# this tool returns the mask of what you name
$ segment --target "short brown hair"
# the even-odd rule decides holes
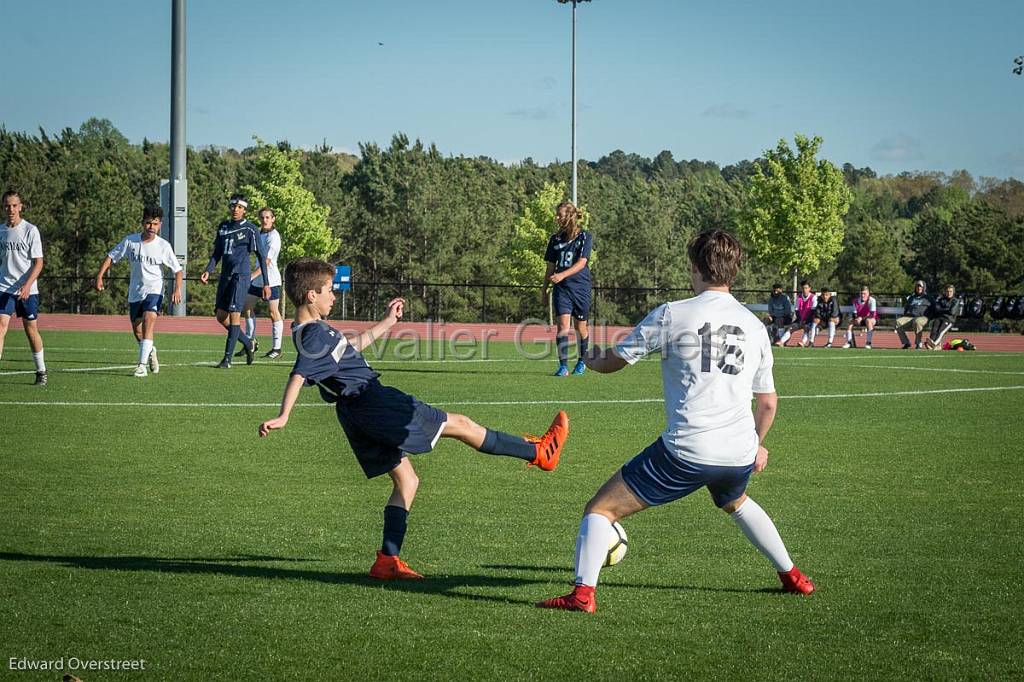
[[[687,249],[690,260],[700,273],[705,282],[712,286],[730,286],[737,276],[742,260],[742,249],[738,240],[723,230],[716,229],[702,232],[690,241]]]
[[[329,263],[313,258],[302,257],[292,262],[287,266],[284,279],[286,294],[293,305],[297,307],[304,304],[306,295],[310,291],[317,291],[323,286],[324,282],[333,280],[335,272],[335,267]]]

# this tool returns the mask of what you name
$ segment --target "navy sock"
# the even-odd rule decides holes
[[[482,453],[515,457],[529,461],[533,461],[536,457],[536,448],[534,444],[527,441],[521,437],[498,431],[486,429],[484,441],[479,449]]]
[[[407,528],[408,510],[398,506],[388,505],[384,507],[384,519],[382,553],[389,556],[399,556]]]
[[[589,336],[578,339],[578,359],[582,361],[585,357],[588,351],[589,347]]]
[[[228,332],[225,349],[225,357],[229,359],[232,358],[235,350],[235,346],[241,332],[239,325],[230,325],[228,328]]]
[[[556,343],[558,359],[560,365],[566,365],[568,360],[569,337],[567,336],[556,336]]]

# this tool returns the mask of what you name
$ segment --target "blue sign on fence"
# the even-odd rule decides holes
[[[346,291],[351,289],[351,266],[343,265],[337,265],[332,287],[334,291]]]

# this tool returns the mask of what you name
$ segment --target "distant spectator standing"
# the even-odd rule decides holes
[[[961,303],[956,294],[954,285],[946,284],[943,295],[936,298],[928,314],[930,324],[929,331],[929,337],[926,342],[927,346],[933,350],[940,350],[943,336],[951,329],[956,319],[961,313]]]
[[[772,285],[771,294],[767,302],[768,310],[768,322],[771,329],[771,339],[775,346],[784,346],[791,336],[790,327],[793,323],[793,308],[791,300],[782,290],[782,284],[776,283]]]
[[[866,338],[865,349],[871,349],[874,328],[877,322],[878,316],[876,299],[870,295],[870,291],[867,286],[863,286],[860,293],[852,302],[854,310],[846,334],[846,342],[842,348],[846,349],[857,346],[854,337],[854,327],[863,326],[866,331]]]
[[[817,299],[810,335],[810,345],[813,346],[819,326],[827,321],[828,331],[828,340],[824,347],[831,348],[833,344],[835,333],[841,319],[841,314],[838,300],[828,287],[822,287],[820,295]]]
[[[801,284],[801,291],[798,293],[796,301],[797,323],[803,330],[803,335],[800,344],[801,347],[806,347],[810,345],[811,341],[811,336],[817,303],[817,296],[812,290],[809,282],[805,279]]]
[[[933,304],[932,298],[926,294],[926,285],[922,280],[918,280],[915,284],[913,292],[906,297],[903,315],[897,318],[895,330],[901,341],[903,349],[911,349],[911,344],[905,330],[913,328],[915,336],[914,348],[922,349],[922,334],[928,322],[927,315]]]

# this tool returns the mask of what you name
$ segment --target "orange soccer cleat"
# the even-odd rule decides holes
[[[535,444],[536,456],[529,464],[529,466],[536,466],[545,471],[550,471],[556,468],[559,461],[561,450],[569,434],[569,420],[567,414],[559,410],[546,433],[541,438],[527,436],[526,440]]]
[[[779,572],[779,576],[784,590],[790,593],[808,595],[814,592],[815,587],[810,579],[806,576],[795,566],[789,572]]]
[[[370,570],[369,577],[380,580],[412,580],[423,579],[423,576],[413,570],[403,561],[397,556],[386,555],[378,549],[376,560]]]
[[[539,602],[535,605],[539,608],[586,612],[593,614],[596,610],[596,603],[595,588],[583,585],[578,585],[574,587],[573,592],[565,596],[553,598]]]

